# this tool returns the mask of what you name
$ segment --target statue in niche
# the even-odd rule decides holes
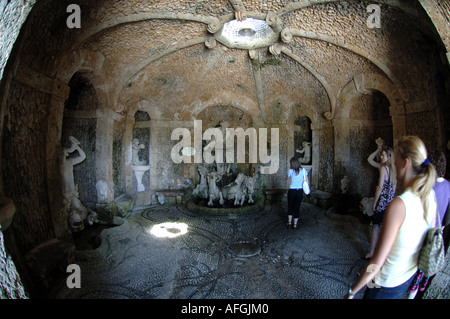
[[[311,162],[311,142],[305,141],[303,141],[302,144],[303,148],[301,150],[297,149],[296,152],[303,155],[304,156],[299,159],[300,163],[305,164],[310,164]]]
[[[132,165],[139,166],[143,166],[148,164],[144,161],[140,159],[139,152],[140,150],[145,149],[145,144],[140,144],[140,143],[139,139],[135,138],[132,143]]]
[[[63,199],[64,209],[68,216],[68,221],[70,229],[74,232],[78,232],[84,229],[84,224],[85,222],[91,225],[98,222],[97,214],[83,205],[79,199],[78,186],[74,183],[73,168],[74,166],[79,164],[86,159],[86,155],[80,146],[80,142],[74,137],[70,135],[69,140],[71,144],[68,148],[63,148],[63,156],[61,168],[61,171],[63,179]],[[77,151],[77,155],[73,156],[74,152]]]

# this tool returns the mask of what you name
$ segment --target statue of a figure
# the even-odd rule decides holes
[[[81,149],[79,140],[70,135],[69,139],[71,144],[68,148],[63,149],[63,153],[64,155],[62,160],[61,171],[63,179],[63,185],[64,207],[65,210],[68,214],[68,220],[71,230],[75,232],[83,230],[85,221],[91,225],[95,222],[98,222],[97,215],[96,213],[89,210],[83,205],[79,199],[78,186],[74,183],[73,168],[74,166],[79,164],[86,159],[86,153]],[[78,155],[74,156],[70,155],[76,151]]]
[[[200,197],[204,199],[208,198],[208,187],[207,178],[208,172],[207,168],[203,165],[199,165],[198,167],[198,171],[200,175],[200,182],[193,191],[193,194]]]
[[[144,144],[140,144],[139,139],[135,138],[132,143],[132,165],[138,166],[142,166],[148,164],[140,159],[139,156],[139,150],[146,148]]]
[[[300,163],[305,164],[309,164],[311,160],[311,142],[305,141],[302,143],[303,148],[300,150],[297,149],[296,152],[303,154],[303,157],[299,159]]]

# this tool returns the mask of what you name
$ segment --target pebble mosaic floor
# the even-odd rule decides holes
[[[353,216],[336,214],[316,207],[307,203],[302,203],[299,230],[286,229],[286,207],[266,206],[260,211],[242,215],[230,214],[196,214],[180,206],[154,206],[132,213],[122,220],[122,225],[103,230],[101,234],[100,248],[78,252],[77,260],[81,273],[81,289],[69,289],[64,284],[51,291],[52,298],[77,299],[273,299],[341,299],[366,263],[361,257],[368,248],[369,232],[368,224]]]

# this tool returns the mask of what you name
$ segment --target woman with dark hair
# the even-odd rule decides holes
[[[447,163],[445,154],[441,151],[435,150],[429,154],[429,158],[431,162],[434,166],[436,170],[437,174],[437,179],[434,188],[436,194],[438,206],[439,214],[439,219],[442,226],[447,226],[449,217],[447,211],[448,211],[450,196],[450,182],[445,179],[446,167]]]
[[[290,160],[290,168],[287,176],[287,180],[291,179],[290,186],[288,192],[288,220],[287,227],[289,228],[298,229],[298,221],[301,203],[303,199],[303,182],[305,178],[308,182],[307,171],[301,167],[300,161],[297,158],[293,157]]]
[[[372,209],[374,213],[371,219],[371,236],[370,251],[365,255],[364,259],[370,259],[372,256],[376,246],[380,232],[385,212],[389,204],[393,199],[395,195],[396,185],[396,174],[392,149],[386,146],[379,147],[380,161],[378,165],[380,171],[378,184],[375,192],[374,201]]]

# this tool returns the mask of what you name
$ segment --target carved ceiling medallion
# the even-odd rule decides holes
[[[247,49],[255,49],[269,46],[276,42],[279,37],[279,33],[274,31],[270,25],[266,21],[249,17],[244,20],[234,20],[224,23],[222,27],[215,35],[216,40],[230,48]]]

